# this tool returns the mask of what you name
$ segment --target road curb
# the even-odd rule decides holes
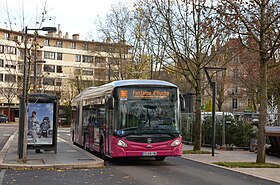
[[[9,138],[8,140],[3,147],[0,152],[0,166],[4,165],[3,164],[3,161],[10,147],[12,142],[13,142],[14,138],[18,131],[15,131]]]

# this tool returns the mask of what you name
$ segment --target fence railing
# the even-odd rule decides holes
[[[220,115],[216,115],[216,137],[215,135],[216,144],[222,146],[228,146],[242,148],[248,148],[250,145],[250,140],[256,137],[258,122],[259,117],[258,114],[252,113],[238,113],[234,114],[234,120],[232,117],[228,117],[226,113]],[[192,144],[194,141],[194,135],[195,113],[182,113],[182,136],[184,142]],[[208,146],[212,145],[212,124],[211,119],[212,121],[211,115],[207,114],[207,116],[202,115],[202,120],[201,124],[202,130],[202,134],[201,141],[203,146]],[[267,123],[268,126],[280,126],[279,119],[280,114],[268,114]]]

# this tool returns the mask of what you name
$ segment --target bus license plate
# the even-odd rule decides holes
[[[142,156],[157,156],[157,152],[142,152]]]

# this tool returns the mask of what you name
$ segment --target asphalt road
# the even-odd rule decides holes
[[[1,123],[0,126],[0,148],[1,150],[9,138],[11,134],[12,135],[17,129],[18,131],[18,125],[14,124],[9,124]]]
[[[113,185],[117,184],[154,185],[192,185],[209,184],[213,185],[217,184],[238,185],[253,185],[251,184],[273,185],[278,183],[272,182],[246,175],[217,167],[211,166],[177,157],[171,157],[161,162],[151,159],[131,160],[125,159],[111,162],[107,162],[105,168],[80,170],[31,170],[2,170],[0,173],[0,185],[12,184],[25,185],[29,184],[36,185],[49,185],[54,184],[61,185],[65,184],[69,185],[88,184],[96,184]],[[66,140],[70,140],[70,135],[67,129],[59,130],[59,136]]]

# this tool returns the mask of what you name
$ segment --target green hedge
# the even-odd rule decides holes
[[[230,123],[226,123],[225,126],[225,144],[229,145],[233,145],[237,147],[249,147],[250,145],[250,141],[252,138],[256,138],[256,131],[254,131],[253,127],[254,126],[245,122],[236,122],[233,120],[228,120],[226,121],[230,121]],[[202,144],[205,145],[212,145],[212,119],[213,118],[209,117],[203,121],[202,124]],[[193,128],[194,120],[186,122],[186,119],[182,119],[182,133],[183,141],[188,142],[193,142],[193,132],[194,134]],[[222,121],[220,120],[216,120],[216,135],[215,139],[217,144],[221,146],[222,144]]]

